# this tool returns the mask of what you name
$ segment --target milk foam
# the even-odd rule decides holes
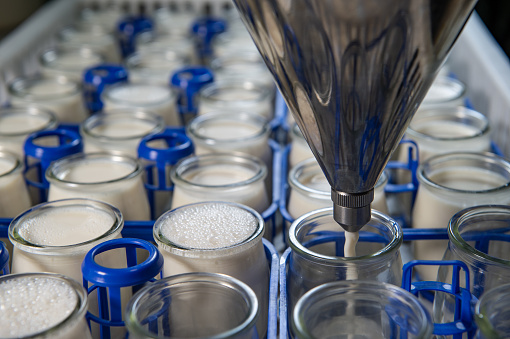
[[[106,233],[114,225],[115,219],[109,214],[103,211],[87,208],[83,208],[83,206],[68,206],[61,208],[49,209],[28,218],[21,224],[18,232],[21,237],[32,244],[50,246],[64,246],[73,245],[86,242],[97,238]]]
[[[21,278],[9,280],[0,283],[0,337],[17,337],[26,336],[44,331],[51,328],[65,320],[74,310],[78,302],[78,298],[73,288],[62,281],[54,279],[42,277],[25,277]]]
[[[173,243],[181,247],[199,249],[215,249],[229,247],[240,243],[250,238],[258,228],[258,220],[250,213],[238,207],[225,204],[203,204],[175,211],[165,220],[161,227],[161,234]]]

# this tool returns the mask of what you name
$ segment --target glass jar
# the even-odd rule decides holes
[[[402,230],[397,223],[387,216],[373,209],[371,219],[362,229],[359,233],[359,241],[356,246],[356,256],[346,257],[344,253],[345,233],[343,229],[333,218],[333,207],[313,211],[302,216],[292,223],[289,233],[289,239],[291,251],[287,276],[288,310],[291,315],[299,298],[308,291],[317,286],[325,283],[340,280],[368,280],[400,285],[402,276],[402,263],[399,250],[403,240]]]
[[[189,60],[182,52],[152,48],[154,49],[147,48],[142,51],[138,51],[126,58],[126,62],[129,73],[129,80],[134,83],[142,82],[140,83],[148,82],[166,86],[169,84],[171,77],[175,71],[189,64]]]
[[[24,178],[23,173],[24,166],[18,156],[12,153],[5,151],[0,151],[0,218],[12,218],[31,207],[31,201]]]
[[[370,281],[336,281],[321,285],[307,292],[298,302],[294,310],[292,320],[292,331],[295,338],[420,338],[427,339],[432,337],[433,326],[430,315],[424,307],[415,296],[401,288],[387,283]]]
[[[90,153],[88,154],[76,154],[62,158],[51,163],[46,172],[46,178],[50,185],[48,195],[48,201],[72,198],[83,198],[94,199],[106,202],[118,208],[126,220],[150,220],[150,210],[147,195],[142,178],[143,168],[141,164],[137,159],[123,155],[114,155],[106,153]]]
[[[182,56],[191,64],[200,64],[197,55],[195,43],[192,38],[170,32],[152,31],[148,31],[140,34],[135,38],[137,51],[145,54],[151,51],[158,51],[172,53],[177,53]],[[187,35],[190,35],[191,25],[188,28]]]
[[[417,113],[418,116],[422,109],[436,108],[451,107],[464,106],[466,91],[466,85],[459,80],[446,76],[439,75],[435,79],[422,102]]]
[[[211,112],[206,114],[195,117],[187,126],[187,133],[191,138],[195,147],[195,152],[197,155],[213,153],[242,153],[251,155],[260,159],[266,164],[267,168],[271,168],[271,163],[272,153],[268,141],[271,130],[267,121],[263,118],[257,115],[241,112],[236,114],[217,112]]]
[[[510,311],[510,284],[506,284],[493,289],[483,294],[476,304],[474,318],[478,327],[478,331],[475,337],[479,339],[504,338],[510,337],[510,325],[508,315]]]
[[[247,339],[263,337],[255,330],[255,323],[262,317],[259,313],[257,299],[252,290],[245,284],[236,279],[226,275],[207,273],[189,273],[162,279],[148,285],[135,294],[128,305],[125,318],[130,338],[136,339],[149,338],[226,338]]]
[[[412,120],[406,132],[406,138],[415,141],[418,146],[419,156],[419,161],[422,163],[434,155],[456,152],[461,152],[465,151],[474,152],[485,152],[490,151],[491,144],[489,122],[487,118],[482,114],[476,111],[463,107],[445,107],[447,108],[425,109],[420,111]],[[408,156],[407,151],[407,147],[401,147],[403,154],[400,154],[401,161],[405,163]]]
[[[470,272],[470,292],[479,299],[484,293],[510,281],[510,231],[509,226],[510,206],[496,205],[481,205],[462,210],[453,216],[448,227],[449,244],[444,254],[444,260],[460,260],[467,264]],[[445,281],[451,274],[451,267],[440,267],[438,275],[438,281]]]
[[[100,112],[93,115],[83,122],[80,126],[80,132],[84,145],[84,151],[88,153],[106,151],[111,153],[120,155],[124,154],[133,157],[138,157],[138,147],[141,139],[147,136],[161,132],[165,126],[161,117],[146,111],[126,108]]]
[[[84,71],[89,67],[103,63],[105,62],[104,57],[90,48],[80,47],[78,48],[70,49],[51,49],[42,53],[39,60],[41,69],[41,73],[45,76],[62,76],[77,82],[81,82]]]
[[[263,247],[262,238],[264,231],[264,222],[261,216],[255,211],[243,205],[224,202],[204,202],[180,207],[164,214],[156,220],[153,233],[155,241],[164,258],[163,276],[170,276],[191,272],[209,272],[226,274],[240,280],[252,288],[256,295],[260,306],[260,316],[257,327],[262,338],[266,332],[269,292],[269,270]]]
[[[79,83],[63,77],[32,77],[28,78],[18,78],[9,84],[9,88],[10,104],[15,107],[37,106],[47,109],[55,114],[59,123],[79,123],[85,120],[88,116],[83,99]]]
[[[0,108],[0,150],[8,151],[15,154],[21,159],[24,157],[24,151],[23,149],[26,138],[31,134],[39,131],[55,129],[57,126],[57,121],[55,115],[50,111],[42,108],[30,107],[24,108]]]
[[[9,238],[14,247],[12,255],[12,273],[37,272],[50,272],[63,274],[77,281],[82,281],[81,264],[87,252],[96,245],[109,239],[120,238],[124,222],[122,215],[118,209],[108,204],[98,201],[87,199],[67,199],[40,204],[15,217],[9,226]],[[117,267],[125,262],[125,257],[111,256],[105,259],[104,265]]]
[[[290,192],[287,206],[287,210],[292,218],[296,219],[302,215],[317,209],[333,206],[331,198],[331,188],[322,170],[316,160],[312,158],[303,161],[297,164],[289,173],[289,180]],[[388,181],[388,176],[385,170],[377,182],[374,188],[374,199],[371,205],[372,208],[378,210],[384,214],[388,214],[388,209],[384,189]]]
[[[200,90],[198,102],[198,114],[204,114],[213,111],[234,112],[232,113],[248,112],[262,116],[268,121],[272,119],[273,115],[273,104],[274,94],[264,84],[258,81],[229,79],[228,81],[217,81],[205,86]]]
[[[41,339],[45,338],[64,339],[70,338],[83,339],[92,339],[85,317],[87,309],[87,294],[84,288],[77,282],[63,275],[47,273],[28,273],[24,274],[13,274],[0,277],[0,297],[2,304],[0,311],[0,337],[5,338],[22,338]]]
[[[484,204],[510,204],[510,161],[489,153],[451,153],[432,157],[418,167],[417,174],[419,185],[412,213],[412,228],[446,228],[453,215],[463,209],[469,207]],[[441,260],[442,256],[446,249],[447,244],[446,240],[424,240],[414,242],[414,249],[415,259],[424,260]],[[422,280],[435,281],[437,277],[437,268],[433,266],[419,266],[416,271],[421,275]]]
[[[313,154],[298,125],[294,122],[291,126],[290,133],[291,146],[288,157],[288,169],[291,169],[299,163],[307,159],[311,158],[315,158]]]
[[[247,155],[213,154],[208,154],[183,159],[171,170],[171,180],[175,186],[172,201],[172,209],[187,204],[214,200],[236,202],[252,208],[261,213],[269,207],[269,200],[264,180],[267,174],[267,168],[261,160]]]
[[[108,87],[102,93],[101,98],[104,105],[104,110],[108,110],[116,108],[136,108],[152,112],[162,117],[166,125],[177,126],[181,126],[181,119],[177,110],[176,98],[176,94],[167,86],[155,84],[143,83],[120,83]]]
[[[118,44],[114,36],[102,30],[90,28],[85,28],[79,29],[68,27],[60,32],[59,36],[58,47],[63,50],[76,50],[82,48],[86,48],[91,50],[104,57],[106,62],[113,63],[121,63],[121,56]]]

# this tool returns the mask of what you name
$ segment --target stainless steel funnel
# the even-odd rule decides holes
[[[358,231],[370,218],[370,204],[373,199],[373,188],[435,76],[474,7],[476,0],[234,0],[244,22],[264,59],[299,126],[331,185],[335,220],[348,231]]]

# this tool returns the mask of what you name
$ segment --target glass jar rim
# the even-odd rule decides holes
[[[101,95],[102,101],[108,100],[114,103],[127,104],[131,105],[133,107],[150,107],[157,106],[169,101],[173,100],[176,96],[175,92],[169,87],[147,81],[149,82],[142,82],[130,83],[122,82],[111,85],[105,88]],[[111,93],[118,90],[120,88],[128,88],[131,87],[143,87],[156,88],[163,89],[167,91],[167,95],[162,99],[149,102],[140,102],[127,100],[126,98],[116,98],[111,96]]]
[[[247,112],[242,112],[234,114],[219,112],[209,112],[205,114],[196,116],[186,127],[186,132],[191,136],[201,143],[205,144],[210,146],[243,142],[248,142],[263,138],[269,138],[270,126],[266,119],[259,115]],[[212,122],[217,122],[220,121],[245,123],[246,124],[258,128],[257,133],[248,136],[229,139],[216,139],[199,133],[199,129],[204,126]]]
[[[451,142],[456,141],[460,142],[461,141],[473,139],[489,134],[490,130],[489,120],[480,112],[461,106],[455,107],[447,107],[424,109],[419,111],[412,120],[406,132],[411,138],[416,138],[422,140]],[[419,126],[421,121],[427,119],[434,121],[462,123],[464,125],[468,125],[476,128],[477,132],[474,134],[463,136],[457,136],[453,138],[447,137],[438,137],[421,132],[412,127]]]
[[[170,175],[171,181],[176,185],[180,185],[187,188],[201,188],[205,189],[224,188],[235,188],[244,186],[264,180],[267,174],[267,167],[261,160],[253,156],[246,154],[213,153],[215,154],[205,154],[181,159],[172,169]],[[229,184],[216,185],[212,184],[201,184],[195,183],[184,178],[183,175],[186,171],[193,168],[193,166],[204,166],[215,165],[218,164],[226,164],[246,166],[250,166],[255,169],[253,176],[245,180]]]
[[[57,62],[59,57],[66,54],[75,56],[80,57],[84,60],[96,58],[101,64],[105,60],[104,56],[96,51],[89,47],[83,46],[72,48],[73,47],[65,48],[51,48],[43,51],[39,57],[39,61],[41,66],[49,69],[53,69],[67,71],[81,71],[83,67],[92,66],[90,65],[82,65],[74,67],[72,66],[63,66]]]
[[[7,131],[3,132],[0,132],[0,137],[14,137],[23,136],[39,131],[52,129],[57,127],[58,123],[57,119],[55,115],[52,111],[40,107],[32,106],[28,106],[26,107],[9,107],[0,109],[0,120],[6,117],[11,116],[20,116],[22,115],[34,117],[40,117],[46,121],[39,127],[35,129],[26,129],[22,131],[11,132]]]
[[[473,217],[496,213],[499,215],[508,215],[510,218],[510,206],[502,205],[477,205],[479,206],[470,207],[462,210],[455,214],[450,220],[448,226],[448,232],[449,240],[454,244],[455,248],[475,259],[475,260],[489,262],[492,264],[502,265],[508,267],[510,266],[510,260],[507,260],[495,257],[481,251],[471,246],[462,236],[460,229],[459,229],[465,221]]]
[[[439,154],[428,159],[423,163],[418,166],[417,173],[417,178],[420,184],[433,189],[451,193],[464,194],[468,193],[477,194],[489,194],[510,189],[510,179],[508,179],[508,182],[500,186],[494,188],[483,190],[465,190],[447,187],[434,182],[426,172],[434,166],[442,166],[454,161],[461,161],[468,162],[472,161],[497,166],[506,173],[510,177],[510,162],[504,158],[492,153],[486,152],[482,153],[470,152],[457,152],[455,153]],[[482,168],[487,169],[487,165]]]
[[[247,91],[256,91],[257,95],[255,98],[237,100],[244,104],[259,103],[263,102],[271,96],[271,90],[261,82],[250,79],[243,80],[241,79],[232,78],[216,81],[206,85],[199,91],[199,101],[205,100],[211,102],[220,103],[226,101],[213,96],[219,91],[228,91],[232,89],[238,90],[243,89]]]
[[[289,230],[289,244],[292,250],[301,256],[327,263],[334,264],[356,262],[361,263],[369,259],[377,259],[382,258],[397,251],[400,247],[403,241],[403,233],[401,227],[390,217],[376,210],[371,210],[372,220],[379,221],[388,228],[393,236],[390,242],[377,252],[362,256],[350,257],[330,256],[317,253],[304,246],[298,239],[297,234],[299,227],[319,218],[330,217],[333,222],[333,206],[312,211],[301,216],[292,223]],[[344,230],[338,225],[339,230]]]
[[[204,283],[213,284],[222,288],[229,288],[237,291],[247,303],[249,309],[249,313],[243,322],[234,328],[224,332],[214,335],[215,339],[232,338],[242,333],[246,330],[254,327],[259,316],[259,304],[256,295],[249,286],[237,279],[227,275],[218,273],[195,272],[191,273],[185,273],[167,277],[157,280],[139,290],[129,301],[125,309],[126,326],[129,332],[149,338],[173,338],[171,337],[160,337],[148,331],[142,326],[136,314],[136,310],[143,301],[142,298],[149,296],[157,291],[163,289],[167,290],[173,287],[181,287],[191,283]]]
[[[84,136],[89,136],[101,142],[123,141],[127,141],[141,138],[161,132],[166,127],[162,117],[154,113],[144,110],[127,108],[121,109],[115,109],[107,110],[96,113],[85,120],[80,126],[80,133]],[[140,134],[134,134],[126,136],[109,136],[94,132],[93,128],[101,125],[110,124],[116,125],[115,124],[124,121],[128,121],[132,122],[137,121],[145,123],[152,124],[153,128],[149,132]]]
[[[217,201],[209,201],[189,204],[178,207],[167,212],[162,215],[155,221],[153,229],[153,237],[158,246],[171,253],[177,254],[184,257],[193,257],[200,258],[206,256],[209,258],[214,257],[222,257],[226,255],[234,255],[254,246],[261,240],[265,230],[264,220],[258,212],[247,206],[233,202]],[[252,215],[257,222],[257,227],[251,235],[245,239],[235,244],[224,247],[206,249],[186,247],[180,245],[173,242],[161,234],[161,229],[166,220],[174,213],[201,205],[214,205],[216,204],[229,205],[243,210]]]
[[[14,218],[11,222],[8,229],[8,236],[13,245],[26,252],[32,252],[44,255],[51,255],[67,253],[73,253],[82,249],[88,251],[92,245],[118,234],[122,231],[124,224],[124,220],[120,211],[114,206],[105,202],[91,199],[79,198],[71,198],[69,199],[55,200],[39,204],[27,210]],[[83,206],[89,208],[93,208],[109,214],[113,220],[112,226],[104,233],[93,239],[83,242],[75,244],[59,246],[34,244],[23,238],[18,232],[19,227],[34,213],[42,213],[49,208],[65,208],[74,206]]]
[[[125,154],[119,155],[107,152],[98,152],[96,153],[80,153],[67,156],[54,161],[48,167],[45,174],[46,178],[50,184],[63,184],[67,186],[78,187],[94,187],[97,185],[112,184],[140,176],[143,172],[143,167],[139,160]],[[67,168],[72,165],[88,159],[97,160],[107,160],[119,163],[127,163],[133,166],[133,170],[129,173],[127,175],[109,180],[92,182],[80,182],[70,181],[60,178],[58,174],[62,172],[63,168]]]
[[[22,162],[18,157],[17,155],[8,151],[0,150],[0,159],[5,159],[9,161],[12,161],[12,168],[11,168],[7,171],[3,173],[0,173],[0,179],[5,178],[16,173],[21,173],[22,169],[23,170],[24,166]]]
[[[30,101],[54,100],[79,94],[81,90],[81,85],[74,81],[64,76],[36,76],[28,78],[16,78],[10,83],[8,89],[10,95]],[[31,93],[31,87],[42,83],[55,83],[62,86],[67,86],[63,92],[44,94],[37,94]]]
[[[368,297],[372,300],[385,298],[393,300],[403,298],[407,302],[406,306],[412,305],[414,311],[418,312],[417,318],[421,319],[419,333],[415,334],[416,338],[429,338],[433,331],[432,319],[429,313],[413,294],[397,286],[383,282],[355,280],[356,281],[339,281],[329,282],[318,286],[306,292],[298,301],[294,308],[291,321],[293,330],[299,333],[301,338],[312,338],[313,336],[308,333],[306,327],[302,326],[303,313],[316,299],[323,300],[337,294],[354,294]]]
[[[495,301],[501,303],[502,297],[505,296],[504,299],[508,299],[507,296],[510,295],[510,284],[503,284],[483,293],[480,297],[475,306],[474,313],[474,319],[477,325],[479,330],[488,338],[499,338],[499,334],[491,322],[491,314],[494,314],[494,311],[498,311],[496,306],[493,311],[487,314],[487,307],[493,306]]]
[[[52,327],[37,333],[33,333],[23,338],[35,338],[41,336],[53,335],[57,332],[68,326],[69,322],[73,322],[82,317],[84,318],[88,308],[87,292],[83,286],[76,281],[64,275],[47,272],[32,272],[28,273],[21,273],[4,275],[0,277],[0,282],[15,279],[33,277],[37,277],[62,281],[69,286],[76,292],[77,300],[76,306],[68,316],[57,324]]]

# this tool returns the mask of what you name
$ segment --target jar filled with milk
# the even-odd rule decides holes
[[[83,47],[76,47],[78,48],[58,49],[56,48],[48,50],[42,53],[39,59],[40,63],[41,73],[45,76],[62,76],[77,82],[81,82],[83,72],[89,67],[104,63],[104,57],[100,54],[92,49]]]
[[[72,338],[79,339],[92,339],[85,317],[87,310],[87,292],[78,282],[62,275],[47,273],[28,273],[24,274],[13,274],[0,277],[0,300],[2,300],[2,307],[0,307],[0,338],[24,338],[41,339],[45,338],[64,339]]]
[[[261,116],[270,121],[273,117],[273,105],[274,93],[263,83],[259,81],[230,79],[227,81],[216,81],[203,87],[199,92],[198,107],[198,114],[204,114],[213,111],[220,111],[237,113],[242,112],[250,112]]]
[[[97,113],[91,116],[80,125],[80,132],[84,146],[84,152],[88,153],[99,152],[108,152],[119,155],[124,154],[134,157],[138,156],[138,147],[142,138],[161,132],[165,127],[162,117],[149,112],[137,109],[126,109],[114,109]]]
[[[164,278],[148,285],[133,296],[126,310],[126,325],[129,331],[129,338],[135,339],[158,338],[169,338],[168,333],[174,338],[230,338],[243,339],[262,338],[263,334],[257,332],[255,325],[262,316],[259,309],[259,304],[253,291],[248,286],[237,279],[226,275],[200,272],[184,274]],[[180,326],[171,326],[178,323]]]
[[[48,201],[72,198],[85,198],[98,200],[106,202],[118,208],[126,220],[150,220],[149,204],[142,177],[143,167],[139,160],[125,155],[115,155],[108,153],[89,153],[87,154],[76,154],[62,158],[51,163],[46,172],[46,178],[49,183]]]
[[[171,77],[175,71],[189,64],[189,59],[182,52],[162,49],[144,49],[143,51],[139,51],[132,54],[126,58],[126,64],[128,68],[130,81],[134,83],[141,82],[148,82],[163,85],[168,85]]]
[[[261,213],[267,209],[270,204],[264,180],[267,174],[267,168],[261,160],[248,155],[233,155],[221,153],[223,154],[210,154],[191,157],[182,160],[171,170],[171,180],[175,186],[172,201],[172,209],[187,204],[214,200],[236,202],[250,207]]]
[[[510,204],[510,162],[506,159],[490,153],[450,153],[433,157],[419,166],[417,176],[420,183],[412,213],[412,228],[446,228],[453,215],[465,208],[478,205],[489,204]],[[448,244],[445,240],[429,240],[425,241],[415,241],[414,246],[415,259],[424,260],[441,260]],[[435,281],[437,277],[437,268],[433,266],[416,267],[423,280]]]
[[[106,62],[113,63],[121,63],[121,56],[118,44],[115,37],[113,35],[102,30],[84,28],[80,29],[68,27],[60,32],[58,38],[59,38],[58,47],[64,50],[70,50],[82,48],[86,48],[94,51],[103,56],[104,56]]]
[[[459,80],[445,75],[439,75],[435,79],[422,102],[416,114],[419,115],[422,109],[438,108],[451,107],[464,106],[465,102],[466,88],[465,84]]]
[[[217,201],[191,204],[169,211],[156,220],[153,232],[154,238],[164,258],[163,276],[169,276],[191,272],[206,272],[227,274],[242,281],[252,288],[256,295],[260,306],[260,316],[257,328],[262,338],[266,331],[269,293],[269,270],[263,247],[262,238],[264,231],[264,222],[259,213],[243,205]]]
[[[63,77],[37,77],[17,78],[8,85],[10,104],[15,107],[37,106],[47,109],[55,114],[59,123],[79,123],[85,120],[88,116],[81,92],[81,87],[78,81],[74,81]]]
[[[136,108],[152,112],[162,117],[166,125],[177,126],[181,126],[181,119],[177,110],[176,95],[169,86],[165,85],[146,83],[120,83],[108,87],[102,92],[101,99],[104,104],[104,110],[108,110],[116,108]]]
[[[12,153],[5,151],[0,151],[0,218],[12,218],[31,207],[31,200],[23,175],[23,164],[18,156]]]
[[[23,148],[25,141],[30,134],[40,131],[47,130],[51,130],[56,128],[58,123],[54,114],[47,109],[34,107],[16,108],[0,108],[0,150],[14,153],[22,160],[24,156]]]

